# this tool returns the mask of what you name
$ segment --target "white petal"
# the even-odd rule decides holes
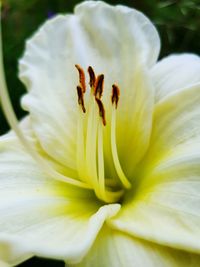
[[[169,153],[168,154],[176,150],[178,146],[188,144],[188,143],[193,144],[197,143],[200,138],[200,83],[185,89],[181,91],[177,91],[167,97],[161,101],[155,106],[153,128],[150,147],[149,149],[151,156],[152,161],[154,161],[161,158],[164,154]]]
[[[182,90],[182,89],[190,86],[195,83],[200,82],[200,57],[192,54],[182,54],[178,55],[171,55],[165,58],[160,61],[153,67],[152,72],[152,76],[156,91],[156,102],[159,102],[163,98],[173,92],[177,90]]]
[[[0,267],[8,267],[15,266],[25,261],[34,256],[32,253],[27,253],[26,249],[24,250],[20,248],[22,248],[21,244],[17,242],[12,239],[12,247],[8,242],[8,237],[3,239],[1,235],[0,244],[0,257],[2,260],[2,261],[0,260]]]
[[[139,237],[172,247],[200,253],[200,204],[200,105],[200,85],[175,93],[167,97],[156,106],[155,113],[154,124],[150,148],[146,157],[139,167],[137,175],[138,180],[133,191],[128,194],[126,199],[122,204],[123,208],[121,212],[111,224],[121,230]]]
[[[133,173],[136,165],[143,157],[149,145],[150,138],[152,127],[152,122],[154,103],[154,89],[147,69],[141,66],[133,75],[133,81],[128,90],[124,92],[124,97],[122,94],[117,111],[117,141],[119,157],[123,168],[129,178],[133,177]]]
[[[114,7],[100,1],[85,1],[85,2],[77,6],[75,10],[75,14],[78,15],[86,32],[85,33],[92,44],[94,45],[89,47],[97,50],[104,60],[108,57],[115,61],[114,55],[118,57],[116,60],[118,61],[120,56],[124,58],[121,64],[127,63],[127,68],[134,64],[133,59],[140,58],[139,62],[145,63],[149,66],[152,66],[157,60],[160,47],[160,43],[158,34],[155,28],[148,18],[143,13],[125,6],[118,6]],[[109,62],[108,59],[105,61]],[[113,69],[114,73],[115,69]]]
[[[93,193],[87,190],[77,188],[55,180],[47,178],[32,160],[22,149],[13,135],[6,135],[0,141],[0,241],[0,247],[3,252],[3,260],[13,265],[17,264],[34,255],[51,258],[72,260],[76,259],[80,259],[85,255],[92,244],[98,232],[106,219],[115,214],[119,210],[119,205],[109,205],[101,207],[101,203],[98,203]]]
[[[109,229],[105,227],[100,233],[97,238],[93,246],[88,254],[83,261],[78,264],[72,265],[65,265],[71,267],[100,267],[98,266],[107,267],[198,267],[200,260],[200,256],[179,251],[160,246],[137,239],[129,236],[120,232],[114,231]]]
[[[27,42],[26,51],[20,62],[20,77],[25,84],[29,91],[23,101],[24,108],[30,111],[33,127],[37,136],[46,152],[50,154],[53,158],[74,169],[76,168],[75,160],[76,152],[76,125],[78,113],[77,104],[76,87],[78,83],[78,76],[74,64],[80,64],[85,70],[90,64],[98,74],[105,73],[105,96],[107,96],[107,102],[110,101],[111,85],[116,82],[120,85],[122,92],[126,90],[134,90],[131,86],[133,74],[138,65],[152,66],[157,59],[159,51],[160,44],[158,35],[152,23],[141,13],[129,8],[120,6],[114,7],[108,5],[102,2],[90,1],[86,1],[76,7],[74,15],[58,16],[44,24],[36,34]]]
[[[0,267],[9,267],[10,265],[5,262],[0,260]]]

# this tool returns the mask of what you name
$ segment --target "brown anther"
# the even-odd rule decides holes
[[[119,99],[120,91],[119,87],[115,84],[113,84],[112,87],[112,93],[111,98],[112,104],[115,104],[115,108],[117,109]]]
[[[104,75],[102,74],[98,76],[95,83],[94,93],[95,97],[96,98],[100,99],[102,97],[103,91],[104,79]]]
[[[92,67],[90,65],[88,68],[89,77],[90,79],[89,84],[91,88],[94,88],[95,86],[96,78],[95,73]]]
[[[85,76],[84,70],[79,66],[81,65],[76,64],[75,66],[77,69],[79,73],[79,78],[80,86],[82,89],[83,93],[87,92],[86,91],[86,87]]]
[[[78,101],[78,103],[81,107],[84,113],[86,112],[85,106],[84,103],[84,98],[83,91],[81,87],[82,86],[77,86]]]
[[[99,114],[102,119],[103,125],[105,126],[106,125],[105,112],[104,106],[101,100],[97,98],[95,98],[96,101],[98,105],[99,110]]]

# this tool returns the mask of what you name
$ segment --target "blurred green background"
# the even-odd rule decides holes
[[[54,14],[59,13],[65,13],[72,12],[75,5],[82,1],[74,0],[3,0],[2,18],[4,57],[6,76],[11,98],[18,118],[22,117],[24,113],[20,108],[19,101],[20,97],[26,90],[17,78],[18,68],[18,60],[21,56],[23,52],[26,39],[31,36],[44,21]],[[161,58],[171,53],[190,52],[200,54],[200,0],[196,0],[192,1],[188,0],[166,0],[162,1],[150,0],[131,0],[119,1],[109,0],[108,3],[115,4],[123,4],[140,10],[146,14],[155,24],[160,34],[162,43]],[[35,258],[20,265],[21,267],[32,266],[42,267],[60,266],[64,266],[62,262],[58,262],[45,260]],[[0,109],[0,134],[4,133],[8,130],[8,126]]]

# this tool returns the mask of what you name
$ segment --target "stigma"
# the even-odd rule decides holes
[[[86,85],[86,76],[84,70],[80,65],[76,64],[75,66],[78,71],[78,79],[77,92],[79,111],[80,109],[77,127],[77,167],[79,179],[93,188],[94,192],[99,199],[107,203],[115,203],[119,201],[123,195],[125,190],[130,188],[131,185],[122,168],[120,162],[117,149],[116,136],[116,111],[119,105],[120,91],[119,86],[115,83],[112,84],[111,93],[110,106],[105,106],[102,99],[104,91],[104,81],[105,77],[104,74],[96,75],[94,70],[90,65],[87,70],[89,81],[88,85]],[[107,172],[105,166],[107,166],[106,161],[105,137],[108,141],[111,148],[110,151],[114,166],[117,175],[114,177],[107,177]],[[111,111],[111,118],[110,115],[107,121],[106,117],[106,107]],[[87,93],[85,92],[89,89],[89,98]],[[108,122],[110,127],[107,128],[107,123]]]

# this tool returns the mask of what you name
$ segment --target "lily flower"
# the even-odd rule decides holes
[[[19,75],[28,90],[22,100],[22,106],[29,114],[22,122],[18,123],[9,100],[3,73],[3,63],[1,62],[0,94],[5,114],[13,130],[0,138],[0,259],[13,266],[35,256],[64,260],[67,266],[86,267],[120,267],[124,266],[155,267],[196,267],[200,265],[200,65],[200,57],[190,54],[172,55],[157,62],[160,48],[159,36],[154,26],[146,16],[136,10],[120,5],[114,7],[100,1],[86,1],[75,7],[74,14],[57,16],[47,21],[27,42],[26,49],[19,66]]]

